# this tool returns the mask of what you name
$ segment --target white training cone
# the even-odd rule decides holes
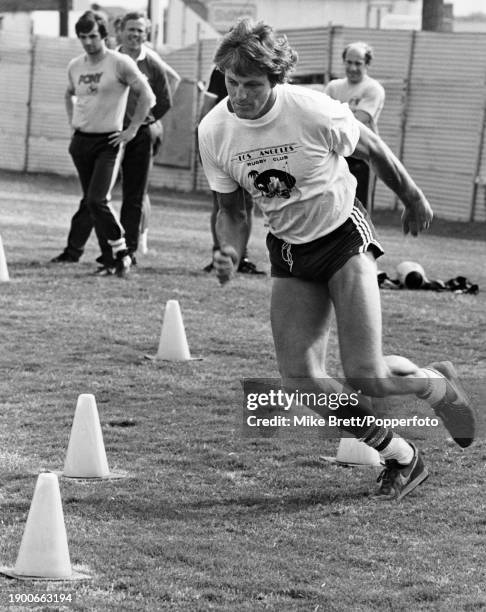
[[[2,240],[0,235],[0,282],[6,282],[10,280],[7,265],[5,254]]]
[[[156,360],[177,361],[185,361],[191,359],[189,348],[183,323],[182,316],[179,304],[177,300],[169,300],[166,305],[159,344],[158,351],[155,358]]]
[[[62,476],[73,478],[109,478],[122,477],[118,474],[111,474],[108,465],[95,397],[91,394],[81,394],[78,398]]]
[[[0,568],[0,572],[8,576],[20,579],[51,580],[72,580],[89,578],[89,576],[74,572],[71,565],[58,479],[54,473],[41,473],[38,477],[20,546],[15,567],[10,570],[6,568]]]
[[[381,461],[380,456],[377,450],[369,446],[363,442],[355,438],[351,438],[343,437],[340,441],[336,457],[336,462],[340,464],[351,465],[360,465],[381,466]]]

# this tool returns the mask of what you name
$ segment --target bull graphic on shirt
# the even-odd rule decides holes
[[[287,199],[290,198],[290,194],[296,183],[296,179],[290,174],[282,170],[276,169],[270,169],[259,173],[255,170],[251,171],[248,175],[253,181],[254,186],[267,198],[279,197]]]

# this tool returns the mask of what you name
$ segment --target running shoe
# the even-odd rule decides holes
[[[446,392],[442,399],[435,403],[432,407],[434,411],[442,420],[446,428],[456,443],[463,448],[470,446],[474,440],[476,432],[476,419],[475,414],[468,396],[460,382],[456,371],[451,362],[446,361],[429,364],[431,365],[426,367],[438,373],[444,377],[446,381]]]
[[[414,452],[413,460],[410,465],[404,466],[400,464],[394,459],[385,461],[385,467],[378,477],[377,482],[381,483],[379,489],[374,496],[381,500],[394,500],[399,501],[405,496],[415,489],[419,485],[426,480],[429,475],[428,471],[423,462],[420,452],[413,443],[409,442]]]
[[[64,251],[52,259],[51,260],[52,263],[77,263],[79,260],[79,258],[74,256],[69,253],[65,251]]]
[[[261,270],[258,270],[255,264],[246,258],[242,258],[240,262],[237,270],[239,273],[255,275],[265,275],[265,272]]]
[[[117,258],[115,270],[116,275],[121,278],[126,278],[129,274],[132,263],[131,255],[126,252],[122,255],[120,254]]]
[[[111,276],[115,274],[116,270],[115,266],[101,265],[103,266],[98,267],[94,274],[98,276]]]

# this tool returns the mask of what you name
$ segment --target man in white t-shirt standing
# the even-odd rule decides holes
[[[385,99],[385,90],[379,82],[368,75],[368,69],[373,57],[373,50],[367,43],[359,41],[348,44],[343,51],[343,59],[346,77],[330,81],[326,87],[325,92],[332,98],[348,104],[355,117],[374,132],[378,133],[377,124]],[[370,172],[369,166],[365,161],[351,155],[347,160],[351,172],[357,180],[357,197],[366,209],[370,210],[369,194]]]
[[[337,393],[347,397],[360,388],[358,403],[342,403],[330,413],[326,406],[309,406],[324,417],[334,414],[343,429],[378,451],[385,462],[378,497],[382,499],[402,499],[429,476],[418,448],[375,421],[369,397],[414,394],[427,400],[460,446],[469,446],[475,437],[475,415],[450,363],[445,361],[422,369],[404,357],[383,354],[380,294],[376,278],[376,259],[383,253],[367,213],[355,198],[356,182],[343,158],[355,153],[370,161],[379,177],[400,197],[405,207],[402,216],[403,230],[415,236],[429,226],[433,215],[430,205],[398,159],[378,136],[357,120],[347,106],[322,93],[285,83],[298,58],[284,36],[277,37],[270,26],[243,19],[223,38],[213,61],[224,74],[229,96],[208,113],[199,125],[199,145],[202,162],[211,189],[218,193],[219,209],[216,225],[220,248],[214,255],[214,266],[222,285],[234,277],[245,246],[247,223],[241,187],[250,192],[265,214],[269,230],[267,241],[272,273],[271,322],[277,360],[284,388],[314,395]],[[345,385],[326,376],[326,349],[334,307]]]
[[[119,276],[125,276],[130,269],[131,259],[125,240],[123,227],[116,217],[110,204],[112,188],[118,173],[125,145],[134,138],[155,101],[155,97],[145,77],[131,57],[106,48],[107,26],[103,17],[93,11],[86,11],[77,22],[74,28],[85,52],[71,61],[68,66],[68,84],[65,95],[66,110],[70,124],[74,131],[69,150],[78,173],[83,193],[79,208],[73,217],[66,247],[63,252],[51,261],[58,263],[73,263],[78,261],[83,252],[85,244],[94,225],[100,246],[108,244],[115,263],[113,271]],[[137,102],[127,126],[123,125],[129,91],[134,92]]]

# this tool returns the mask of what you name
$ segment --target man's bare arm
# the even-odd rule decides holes
[[[238,266],[248,240],[249,229],[244,196],[242,188],[238,188],[236,191],[229,193],[217,193],[219,208],[216,220],[216,232],[220,246],[219,253],[217,250],[214,256],[214,263],[219,280],[222,284],[230,280]]]
[[[65,94],[64,98],[66,111],[68,118],[69,125],[72,126],[73,112],[73,102],[72,97],[74,94],[71,87],[68,87],[65,92]]]
[[[155,96],[153,92],[145,78],[141,78],[131,85],[131,89],[137,94],[137,103],[132,117],[130,123],[126,129],[119,133],[115,133],[110,136],[110,143],[114,146],[128,142],[134,138],[147,115],[150,109],[155,103]]]

